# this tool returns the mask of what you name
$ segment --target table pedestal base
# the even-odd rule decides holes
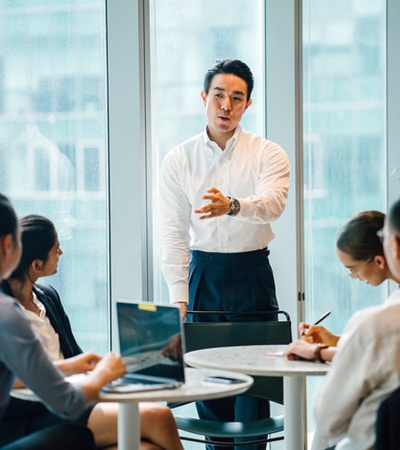
[[[305,449],[304,430],[304,424],[303,415],[298,413],[303,410],[304,394],[304,376],[284,376],[284,425],[285,429],[284,434],[285,450],[296,450]]]
[[[120,403],[119,407],[118,422],[118,450],[140,450],[140,419],[138,403],[134,402],[128,402],[126,403]]]

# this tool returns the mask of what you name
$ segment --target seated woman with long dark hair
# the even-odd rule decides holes
[[[38,278],[50,276],[56,273],[58,262],[62,252],[54,224],[46,217],[35,215],[27,215],[20,219],[21,236],[23,247],[23,251],[20,263],[9,279],[3,283],[3,289],[18,300],[40,338],[50,357],[66,376],[87,371],[80,362],[84,355],[72,332],[69,320],[56,290],[49,285],[37,284]],[[183,450],[172,413],[169,408],[153,403],[140,403],[139,407],[141,427],[141,449]],[[97,403],[80,418],[81,423],[86,424],[93,433],[98,448],[117,444],[118,403]],[[12,400],[0,425],[0,439],[13,438],[13,434],[21,432],[21,424],[31,421],[39,420],[49,423],[60,420],[37,403],[33,405],[22,401]],[[71,364],[75,360],[76,365]]]
[[[90,450],[94,448],[93,434],[85,426],[66,420],[75,420],[87,407],[89,403],[97,398],[102,387],[111,381],[124,375],[125,367],[121,359],[110,353],[103,358],[88,355],[85,360],[91,372],[79,384],[73,385],[67,382],[48,357],[43,347],[15,299],[0,290],[0,419],[1,421],[9,399],[8,394],[17,375],[28,387],[34,391],[54,414],[58,414],[58,423],[45,425],[36,428],[27,426],[19,439],[10,439],[8,445],[0,444],[2,450]],[[8,277],[18,264],[21,254],[20,230],[15,212],[10,202],[4,195],[0,194],[0,281]]]

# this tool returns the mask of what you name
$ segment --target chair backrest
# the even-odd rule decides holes
[[[376,435],[375,450],[396,450],[400,449],[400,429],[399,425],[400,417],[400,389],[397,389],[387,398],[382,402],[378,409],[376,428]]]
[[[184,322],[184,331],[186,346],[186,351],[192,351],[205,348],[250,345],[273,345],[288,344],[292,341],[291,322],[288,313],[281,311],[285,316],[286,320],[280,321],[265,321],[257,322],[251,321],[229,322]],[[260,396],[281,404],[283,403],[283,381],[281,377],[253,377],[255,381],[252,388],[246,392],[246,395]]]

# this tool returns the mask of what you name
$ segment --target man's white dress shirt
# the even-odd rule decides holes
[[[162,164],[159,185],[162,261],[163,271],[169,290],[171,302],[188,301],[188,270],[190,249],[221,253],[234,253],[264,249],[274,237],[270,223],[279,218],[285,208],[288,192],[290,167],[287,155],[279,145],[248,132],[238,126],[232,138],[228,142],[224,151],[217,144],[210,140],[206,131],[185,141],[167,154]],[[240,213],[234,217],[224,216],[202,220],[193,212],[208,202],[201,198],[211,186],[217,188],[226,196],[237,198],[241,206]]]

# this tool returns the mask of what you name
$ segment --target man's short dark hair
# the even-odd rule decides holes
[[[399,199],[391,206],[388,215],[388,223],[390,231],[394,232],[396,235],[400,236],[400,199]]]
[[[18,226],[18,220],[14,209],[11,203],[7,197],[0,193],[0,238],[8,234],[11,234],[15,240]]]
[[[251,98],[251,94],[254,86],[254,78],[252,73],[250,69],[246,64],[239,60],[235,60],[225,59],[226,60],[217,61],[206,73],[204,77],[203,88],[206,94],[208,94],[211,83],[214,76],[218,74],[232,74],[242,79],[246,82],[247,86],[247,101]]]

